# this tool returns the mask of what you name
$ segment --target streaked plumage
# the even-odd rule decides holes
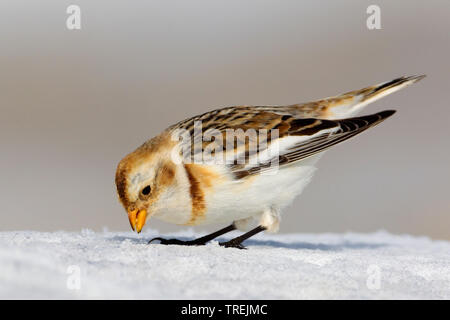
[[[285,106],[240,106],[218,109],[180,122],[168,128],[158,136],[149,140],[121,161],[116,171],[116,182],[119,198],[128,212],[132,227],[140,231],[148,215],[168,222],[183,225],[196,225],[233,222],[239,229],[244,229],[251,219],[255,219],[267,231],[277,231],[279,223],[281,210],[292,202],[310,181],[315,170],[315,164],[322,152],[332,146],[348,139],[381,122],[395,112],[385,111],[362,117],[353,117],[366,105],[419,80],[425,76],[414,76],[400,78],[363,89],[312,102]],[[192,136],[192,158],[173,162],[173,156],[182,154],[182,144],[173,138],[175,131],[184,130]],[[233,161],[225,163],[194,163],[187,161],[212,149],[215,157],[230,157]],[[236,140],[231,148],[226,148],[225,133],[230,129],[234,130]],[[267,130],[267,137],[245,135],[247,129]],[[214,132],[214,139],[204,139],[210,132]],[[253,154],[250,150],[256,143],[259,147]],[[198,150],[193,147],[195,141],[200,141]],[[272,129],[276,129],[279,136],[273,136]],[[201,128],[195,128],[200,120]]]

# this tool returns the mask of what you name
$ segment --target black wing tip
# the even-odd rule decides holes
[[[347,120],[351,121],[356,120],[354,121],[361,120],[367,121],[370,123],[376,123],[384,120],[396,113],[396,110],[385,110],[380,112],[367,115],[354,117],[350,118],[342,119],[342,121],[347,121]]]
[[[368,115],[338,120],[339,126],[347,129],[344,131],[350,131],[357,130],[361,132],[369,128],[382,122],[386,119],[393,115],[397,110],[385,110],[380,112]]]
[[[368,122],[367,127],[369,127],[375,125],[376,125],[382,122],[396,113],[396,110],[385,110],[380,112],[365,116],[360,117],[361,120],[364,120]]]
[[[396,113],[396,110],[386,110],[379,112],[374,115],[378,115],[382,120],[383,118],[383,120],[391,116]]]

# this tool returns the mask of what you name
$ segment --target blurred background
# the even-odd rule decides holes
[[[40,1],[2,0],[0,4],[0,199],[1,203],[0,230],[71,230],[90,229],[129,230],[128,218],[117,200],[114,182],[115,167],[123,156],[168,126],[182,119],[220,107],[235,105],[280,105],[310,101],[389,80],[402,75],[428,74],[425,80],[370,105],[364,114],[394,108],[399,112],[383,124],[329,151],[321,160],[314,180],[283,216],[281,232],[369,232],[381,229],[394,233],[406,233],[450,240],[450,147],[450,101],[450,1],[333,1],[100,1]],[[81,30],[66,29],[67,7],[72,4],[81,6]],[[370,30],[366,27],[367,7],[376,3],[381,9],[381,30]],[[186,228],[151,220],[147,225],[164,233]],[[197,227],[198,232],[216,229],[223,226]]]

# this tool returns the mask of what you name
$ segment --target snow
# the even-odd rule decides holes
[[[259,235],[247,241],[248,251],[220,247],[217,242],[198,247],[167,246],[156,244],[147,245],[147,240],[158,235],[156,231],[147,231],[140,235],[129,232],[96,232],[84,230],[80,232],[58,232],[48,233],[31,231],[9,232],[0,232],[0,299],[27,298],[66,299],[287,299],[450,299],[450,242],[406,235],[392,235],[382,231],[369,234],[348,233],[344,234],[321,234]],[[192,230],[170,235],[182,238],[191,238],[196,235]]]

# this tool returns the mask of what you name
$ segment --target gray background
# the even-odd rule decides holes
[[[152,1],[14,1],[0,1],[0,143],[1,147],[0,168],[1,230],[78,230],[82,228],[120,230],[129,230],[126,215],[115,195],[114,174],[117,163],[124,155],[171,124],[190,116],[223,106],[246,104],[288,104],[317,99],[389,80],[401,75],[428,74],[424,81],[375,103],[363,112],[370,113],[389,108],[396,108],[399,112],[386,122],[351,141],[332,149],[321,159],[315,179],[284,216],[281,232],[330,232],[387,230],[391,232],[419,234],[450,240],[449,162],[450,22],[450,1]],[[82,31],[68,31],[65,25],[67,5],[75,3],[82,7]],[[366,6],[376,3],[381,7],[382,30],[369,31],[366,27]],[[147,224],[164,232],[181,229],[153,220]]]

